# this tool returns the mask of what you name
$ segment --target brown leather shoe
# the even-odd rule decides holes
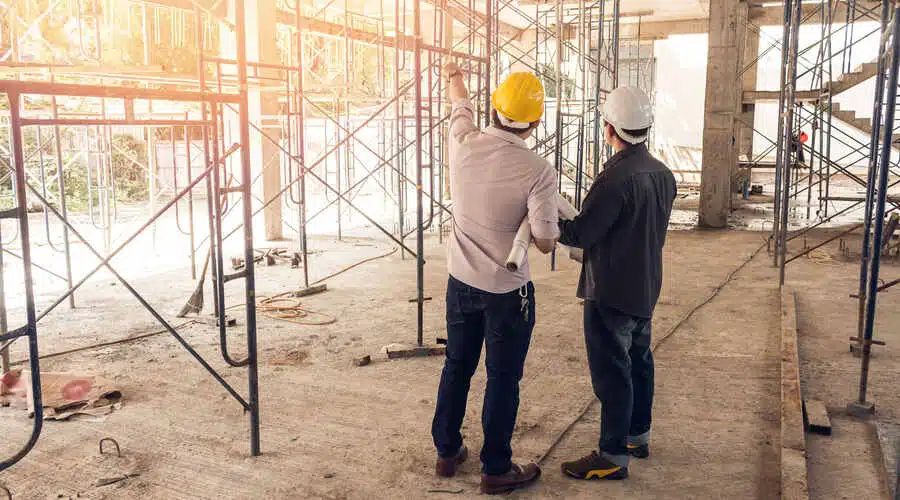
[[[449,478],[455,476],[457,471],[457,467],[467,460],[468,454],[467,446],[463,445],[455,456],[446,458],[438,457],[436,464],[436,474],[441,477]]]
[[[482,475],[481,486],[480,488],[482,493],[491,495],[507,493],[517,489],[524,488],[537,481],[541,474],[541,468],[536,464],[530,463],[523,466],[513,464],[509,472],[503,475]]]

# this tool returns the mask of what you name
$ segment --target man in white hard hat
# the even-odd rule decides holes
[[[448,248],[449,279],[446,297],[447,341],[446,358],[438,391],[432,434],[438,454],[436,471],[439,476],[451,478],[468,455],[460,432],[466,410],[470,381],[478,365],[483,346],[488,377],[482,413],[484,441],[480,456],[482,464],[481,492],[491,494],[503,493],[526,486],[538,479],[541,470],[536,464],[514,465],[510,445],[519,405],[519,387],[535,321],[535,300],[527,260],[514,272],[504,265],[521,222],[528,217],[535,244],[544,254],[552,251],[559,233],[555,173],[548,163],[532,151],[525,142],[537,126],[543,113],[544,92],[541,82],[531,73],[512,73],[492,95],[492,126],[482,131],[475,125],[475,114],[460,68],[452,63],[445,67],[452,109],[450,123],[450,176],[453,205],[453,226]]]
[[[620,87],[609,94],[603,108],[604,140],[617,152],[607,162],[585,198],[581,213],[572,221],[560,221],[560,243],[585,250],[577,296],[584,299],[584,326],[588,359],[594,392],[602,404],[599,449],[580,459],[562,464],[563,474],[579,479],[623,479],[627,477],[630,457],[648,458],[654,381],[654,368],[651,350],[651,320],[660,292],[662,280],[662,251],[676,191],[676,181],[670,170],[650,154],[646,143],[652,123],[652,105],[646,94],[635,87]]]

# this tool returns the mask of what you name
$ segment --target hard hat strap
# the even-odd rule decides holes
[[[526,130],[531,127],[530,123],[523,122],[519,122],[506,118],[503,114],[498,111],[497,115],[501,124],[505,127],[520,130]]]
[[[644,142],[648,139],[648,135],[640,136],[635,136],[627,133],[620,127],[613,125],[614,128],[617,134],[622,140],[626,142],[634,145],[639,144]]]

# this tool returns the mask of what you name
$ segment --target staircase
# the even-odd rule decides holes
[[[873,129],[871,118],[860,118],[856,117],[856,112],[851,110],[843,110],[838,103],[834,103],[828,111],[832,116],[862,132],[871,137]],[[894,134],[892,137],[892,145],[895,149],[900,143],[900,134]]]
[[[856,67],[852,72],[843,74],[835,81],[830,82],[826,85],[826,89],[834,96],[847,91],[877,76],[877,70],[878,64],[875,62],[868,62]]]
[[[851,72],[843,74],[836,80],[827,83],[823,91],[830,92],[832,96],[836,96],[853,88],[877,76],[877,62],[868,62],[858,66]],[[756,90],[752,91],[745,91],[743,97],[744,104],[750,104],[769,101],[769,102],[778,101],[780,95],[780,91],[763,91]],[[821,98],[823,89],[815,89],[811,90],[803,90],[797,92],[797,99],[801,101],[817,101]]]

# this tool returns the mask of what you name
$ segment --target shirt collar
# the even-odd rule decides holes
[[[526,149],[530,149],[524,139],[517,135],[492,126],[485,129],[484,133],[491,136],[508,142],[516,146]]]
[[[609,169],[615,166],[625,159],[635,154],[642,152],[647,151],[646,143],[641,143],[636,145],[630,145],[621,151],[613,155],[604,165],[604,170]]]

